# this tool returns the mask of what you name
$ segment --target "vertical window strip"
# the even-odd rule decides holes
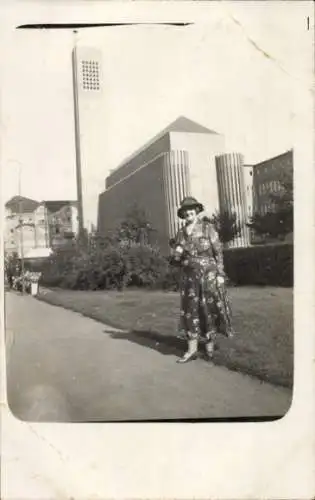
[[[170,154],[170,166],[169,171],[170,177],[170,187],[171,203],[172,211],[171,209],[172,219],[172,235],[170,236],[174,237],[176,229],[175,214],[176,209],[175,192],[174,179],[173,166],[173,162],[172,151]]]

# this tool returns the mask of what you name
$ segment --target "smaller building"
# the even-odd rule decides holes
[[[44,218],[48,233],[49,246],[53,248],[63,246],[66,242],[75,238],[78,232],[78,205],[76,201],[65,200],[61,201],[57,200],[58,201],[46,201],[42,202],[43,210],[46,218]]]
[[[4,236],[4,246],[6,254],[11,254],[19,251],[20,240],[23,238],[25,232],[25,244],[29,246],[30,234],[34,232],[33,225],[34,227],[34,212],[38,205],[38,201],[21,196],[13,196],[5,205],[5,213]],[[25,231],[21,230],[21,227],[25,227]],[[34,236],[31,237],[32,241],[34,240]]]
[[[282,189],[281,181],[286,173],[293,176],[293,150],[290,150],[282,154],[264,161],[255,165],[253,168],[253,189],[254,213],[265,214],[273,209],[273,203],[269,195],[279,193]]]
[[[41,249],[56,248],[63,245],[68,241],[76,236],[78,232],[78,222],[77,201],[65,200],[61,201],[57,200],[40,202],[19,196],[15,196],[5,204],[5,232],[4,243],[6,255],[16,253],[24,256],[35,249]]]

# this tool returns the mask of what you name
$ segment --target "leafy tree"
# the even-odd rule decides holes
[[[280,179],[280,191],[277,193],[273,193],[270,195],[270,199],[273,203],[275,211],[281,211],[286,210],[288,211],[293,210],[293,203],[294,199],[293,190],[293,174],[292,170],[282,172]]]
[[[122,221],[115,234],[116,239],[120,242],[148,244],[151,238],[151,234],[154,230],[151,225],[147,218],[145,211],[136,204],[134,204],[131,208],[126,215],[125,219]]]
[[[241,228],[237,220],[237,215],[234,213],[232,214],[227,211],[220,212],[216,211],[209,220],[213,224],[219,235],[220,241],[224,244],[228,243],[234,240],[240,233]]]
[[[293,174],[291,169],[283,172],[280,179],[280,188],[279,192],[270,194],[269,198],[272,203],[273,208],[266,214],[261,214],[257,213],[252,217],[251,221],[248,225],[256,234],[265,237],[278,238],[283,239],[288,234],[293,232],[294,213],[293,186]]]
[[[291,232],[293,224],[293,211],[284,210],[283,210],[269,212],[263,215],[258,213],[253,216],[250,223],[248,225],[255,233],[264,237],[269,237],[275,239],[279,238],[283,239],[285,235]]]
[[[12,254],[7,254],[5,257],[5,268],[7,272],[14,275],[21,266],[21,263],[17,252],[13,252]]]

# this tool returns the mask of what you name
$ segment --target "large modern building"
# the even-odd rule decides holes
[[[40,202],[19,196],[15,196],[6,203],[5,208],[5,235],[4,239],[5,251],[8,254],[18,253],[19,256],[23,255],[26,259],[35,249],[45,249],[56,248],[62,246],[71,239],[75,238],[78,232],[78,221],[77,202],[69,200],[59,201],[44,201]]]
[[[129,210],[135,203],[144,210],[157,235],[157,241],[163,250],[168,249],[169,239],[174,236],[180,225],[180,221],[176,214],[180,202],[185,196],[192,195],[202,202],[205,206],[207,211],[211,213],[219,209],[219,201],[216,172],[215,157],[224,152],[224,137],[217,133],[184,117],[180,117],[172,123],[114,170],[106,179],[106,190],[99,196],[98,219],[98,230],[100,234],[106,235],[116,228]]]
[[[281,181],[284,175],[293,176],[293,150],[290,150],[282,154],[259,163],[254,166],[253,171],[253,185],[254,213],[259,213],[262,215],[273,209],[273,204],[270,198],[271,194],[279,193],[282,190]]]

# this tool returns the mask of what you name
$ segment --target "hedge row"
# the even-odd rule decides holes
[[[237,286],[246,285],[264,285],[286,287],[293,287],[293,243],[286,243],[284,244],[264,245],[245,248],[239,248],[226,250],[224,255],[225,267],[226,272],[230,280]]]
[[[65,252],[60,250],[50,258],[43,267],[42,283],[47,286],[83,290],[114,289],[122,289],[128,286],[153,288],[168,289],[176,288],[178,281],[178,270],[174,269],[156,247],[143,244],[133,243],[129,245],[110,245],[106,248],[97,250],[93,249],[87,252],[77,249],[72,249]]]
[[[139,244],[131,244],[126,246],[118,245],[111,245],[103,249],[91,249],[87,252],[74,248],[64,251],[59,251],[46,261],[42,268],[42,284],[46,286],[86,290],[109,289],[122,289],[129,286],[157,289],[176,290],[178,286],[179,276],[179,269],[171,265],[170,261],[162,255],[158,249],[149,245]],[[288,244],[277,245],[259,246],[247,248],[229,249],[224,252],[225,270],[230,282],[236,286],[249,285],[265,285],[289,287],[293,285],[293,244]]]

